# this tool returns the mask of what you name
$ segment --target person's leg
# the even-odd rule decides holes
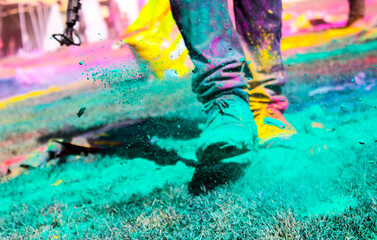
[[[364,18],[365,12],[365,0],[349,0],[349,14],[347,24],[346,26],[350,26],[355,24],[358,20],[362,20]]]
[[[227,11],[227,0],[216,1],[202,0],[171,0],[171,7],[174,18],[183,37],[191,58],[196,68],[195,76],[193,80],[193,90],[197,95],[200,102],[205,103],[226,92],[235,94],[246,100],[247,90],[246,92],[247,84],[242,70],[246,63],[244,55],[239,38],[233,27]]]
[[[150,0],[143,8],[138,17],[126,30],[124,35],[128,36],[122,41],[131,46],[136,56],[142,58],[146,63],[150,69],[152,74],[159,79],[163,79],[164,77],[176,73],[179,77],[188,74],[194,68],[189,58],[188,51],[184,44],[183,39],[173,18],[170,6],[170,0]]]
[[[258,129],[258,135],[261,144],[265,144],[275,140],[289,138],[297,132],[292,125],[287,122],[282,114],[288,106],[288,101],[286,97],[282,95],[282,88],[286,82],[286,73],[282,61],[280,46],[282,22],[282,4],[281,0],[235,0],[234,8],[236,21],[236,26],[237,30],[242,37],[245,53],[249,64],[249,68],[252,74],[252,78],[248,82],[250,89],[250,98],[249,103],[255,119]]]
[[[171,7],[174,18],[180,30],[192,61],[195,66],[192,83],[193,90],[200,102],[204,104],[203,109],[208,115],[207,123],[201,137],[201,142],[197,152],[198,160],[208,162],[213,154],[219,154],[214,161],[244,152],[251,149],[256,132],[253,116],[248,107],[247,90],[247,84],[244,72],[247,68],[245,58],[239,38],[233,27],[227,11],[227,0],[210,1],[196,0],[171,0]]]

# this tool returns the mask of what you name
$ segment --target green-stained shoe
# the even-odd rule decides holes
[[[202,133],[200,139],[199,147],[196,152],[196,155],[200,163],[207,164],[213,164],[227,158],[242,154],[253,149],[254,141],[257,136],[257,129],[254,121],[252,112],[250,111],[248,103],[236,95],[225,95],[221,97],[204,104],[203,109],[208,115],[205,128]]]

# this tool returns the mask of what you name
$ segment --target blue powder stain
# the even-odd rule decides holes
[[[269,125],[279,127],[277,128],[284,129],[286,126],[286,124],[285,124],[279,120],[268,117],[264,118],[264,123]]]

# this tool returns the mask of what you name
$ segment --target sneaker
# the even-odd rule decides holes
[[[249,104],[250,108],[253,113],[255,122],[258,130],[258,139],[259,147],[265,148],[282,146],[286,147],[290,147],[293,141],[286,141],[289,140],[293,140],[297,135],[296,129],[287,121],[283,115],[283,113],[287,108],[289,103],[287,98],[281,94],[281,88],[275,87],[272,83],[263,85],[261,84],[249,91]]]
[[[268,148],[273,146],[275,147],[283,145],[285,140],[290,140],[297,135],[297,132],[293,125],[288,122],[283,115],[278,109],[271,107],[266,104],[262,105],[261,108],[253,111],[254,117],[258,130],[258,134],[259,146]]]
[[[203,105],[203,110],[208,114],[207,117],[206,125],[201,135],[200,140],[199,147],[196,152],[196,155],[200,163],[205,164],[212,164],[217,163],[221,160],[242,154],[253,149],[255,138],[256,140],[257,130],[252,113],[249,108],[248,103],[236,95],[225,95]]]

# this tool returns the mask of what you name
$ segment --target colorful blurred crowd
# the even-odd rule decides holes
[[[179,35],[176,29],[172,30],[175,24],[171,15],[169,1],[159,0],[134,0],[130,1],[108,0],[83,0],[79,23],[77,29],[85,44],[108,39],[120,39],[140,31],[145,31],[147,27],[151,33],[160,32],[166,40],[169,31],[174,31],[173,35]],[[45,0],[41,1],[29,0],[16,1],[12,0],[0,0],[0,7],[0,57],[37,52],[50,52],[58,49],[60,45],[51,38],[52,33],[63,32],[65,27],[65,18],[68,0]],[[285,0],[283,16],[284,24],[283,34],[293,33],[314,28],[319,25],[331,24],[335,27],[347,26],[361,26],[366,24],[371,20],[369,16],[365,18],[367,10],[365,6],[374,2],[372,1],[363,1],[349,0],[347,4],[346,0],[339,1],[317,1],[314,5],[312,2],[310,11],[301,12],[299,8],[289,9],[291,5],[305,5],[305,1],[299,0]],[[229,1],[229,8],[233,8],[232,1]],[[132,41],[136,40],[135,36]]]

